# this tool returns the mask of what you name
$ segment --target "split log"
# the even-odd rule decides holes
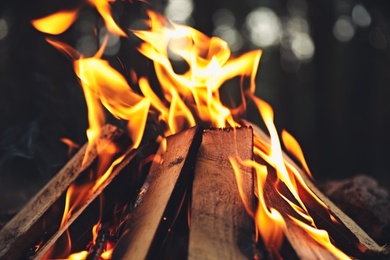
[[[21,210],[15,217],[8,222],[0,232],[0,259],[18,259],[30,246],[40,242],[44,234],[49,234],[55,232],[58,228],[62,215],[64,205],[62,199],[68,187],[72,183],[83,173],[95,165],[98,152],[104,152],[106,148],[108,150],[113,143],[122,148],[124,144],[129,144],[129,139],[124,135],[122,131],[111,125],[107,125],[102,128],[101,135],[88,151],[86,156],[87,145],[84,145],[66,165],[60,170],[58,174],[51,179]]]
[[[166,238],[178,213],[179,213],[186,190],[193,177],[193,167],[195,163],[196,155],[202,139],[202,128],[195,127],[174,135],[167,138],[166,150],[161,146],[158,153],[161,157],[162,162],[157,161],[153,162],[148,176],[143,187],[144,191],[138,201],[138,206],[130,213],[127,221],[126,230],[124,234],[119,241],[113,253],[113,259],[156,259],[161,249],[160,247]]]
[[[296,168],[307,186],[328,208],[332,216],[326,214],[326,210],[323,209],[302,187],[298,189],[299,194],[303,199],[305,205],[319,228],[325,229],[335,241],[338,246],[343,247],[348,254],[359,258],[376,256],[385,253],[385,248],[380,246],[349,217],[341,210],[326,196],[321,192],[310,177],[299,167],[296,164],[287,154],[283,153],[283,157],[286,162]],[[268,144],[270,144],[270,138],[258,127],[252,125],[255,134]],[[332,219],[332,218],[336,219],[341,225],[337,225]],[[296,248],[300,247],[298,240],[297,242]],[[250,125],[249,121],[243,123]]]
[[[254,259],[254,238],[255,234],[254,221],[247,212],[239,193],[236,176],[229,157],[239,158],[250,161],[253,157],[253,134],[251,128],[237,128],[235,129],[213,129],[204,131],[202,144],[198,153],[192,189],[189,247],[189,259]],[[253,176],[251,168],[242,166],[239,173],[242,178],[242,191],[246,198],[254,199],[253,188]],[[248,201],[248,207],[253,211],[253,201]]]

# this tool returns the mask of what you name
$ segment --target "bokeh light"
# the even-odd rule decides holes
[[[355,5],[352,11],[352,19],[355,24],[362,27],[368,27],[371,23],[371,17],[369,13],[361,4],[356,4],[358,5]]]
[[[170,0],[166,8],[165,9],[165,16],[174,22],[182,24],[189,24],[190,19],[194,8],[193,1],[191,0]]]
[[[350,18],[347,16],[342,16],[337,19],[337,20],[334,25],[333,29],[333,33],[336,38],[340,41],[343,42],[347,42],[352,39],[355,33],[355,29]]]
[[[244,41],[242,36],[235,26],[236,24],[236,19],[232,12],[226,9],[220,9],[213,14],[213,20],[214,26],[213,35],[218,37],[226,41],[230,48],[232,52],[238,51],[242,48]]]
[[[299,59],[303,61],[309,60],[313,57],[315,48],[312,40],[310,36],[306,33],[296,33],[292,38],[292,42],[291,44],[292,50],[295,56]]]
[[[257,46],[265,48],[276,45],[280,42],[281,34],[281,24],[280,20],[273,10],[266,7],[261,7],[249,13],[246,19],[246,24],[249,32],[249,36],[252,43]]]
[[[4,19],[0,19],[0,40],[4,39],[8,34],[8,25],[6,20]]]
[[[120,48],[120,39],[118,35],[110,34],[108,34],[106,27],[104,27],[100,30],[99,37],[99,41],[100,45],[101,45],[106,37],[108,37],[107,46],[104,51],[105,56],[106,55],[113,56],[117,54]]]
[[[371,45],[375,48],[381,50],[385,49],[387,46],[388,41],[387,40],[385,35],[383,31],[377,27],[376,27],[372,29],[369,34],[369,40]]]

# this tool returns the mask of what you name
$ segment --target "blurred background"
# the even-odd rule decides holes
[[[383,185],[390,185],[390,170],[388,164],[390,156],[390,137],[388,132],[390,125],[390,6],[386,0],[357,1],[353,0],[313,1],[299,0],[178,0],[162,1],[153,0],[153,6],[175,22],[192,26],[210,36],[220,37],[228,43],[234,56],[255,49],[262,49],[263,53],[257,77],[257,95],[271,104],[275,111],[275,120],[278,130],[285,129],[294,135],[301,145],[315,179],[320,181],[350,177],[359,173],[364,173],[380,180]],[[81,6],[81,0],[2,1],[0,5],[0,209],[11,209],[22,205],[69,160],[68,147],[59,140],[66,137],[81,145],[86,142],[87,115],[83,94],[73,70],[71,61],[47,43],[44,35],[32,28],[31,20],[48,15],[55,11]],[[94,34],[93,27],[103,24],[96,11],[84,6],[78,21],[66,32],[57,38],[67,42],[86,55],[94,55],[102,36]],[[121,25],[137,28],[146,5],[137,1],[124,2],[118,1],[113,4],[113,12]],[[105,55],[113,59],[120,54],[129,54],[126,62],[133,65],[138,62],[134,43],[113,37],[110,41]],[[260,125],[259,119],[249,110],[246,116]]]

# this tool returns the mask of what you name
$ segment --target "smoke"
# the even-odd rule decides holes
[[[67,160],[66,152],[68,148],[58,140],[54,140],[48,136],[47,131],[43,125],[37,120],[25,123],[22,123],[8,127],[0,136],[0,209],[13,209],[18,208],[28,201],[60,168]]]

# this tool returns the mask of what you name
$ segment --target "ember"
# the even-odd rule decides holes
[[[304,259],[349,259],[381,254],[383,250],[319,191],[312,182],[311,174],[297,141],[286,130],[282,134],[283,145],[300,161],[301,169],[285,155],[274,122],[273,110],[269,104],[255,96],[255,78],[262,52],[258,49],[233,58],[227,43],[216,37],[211,38],[193,28],[172,22],[145,4],[147,19],[143,20],[145,30],[120,28],[111,15],[109,0],[90,0],[85,3],[95,8],[104,21],[106,35],[97,52],[91,57],[85,56],[72,46],[55,37],[64,32],[77,20],[80,11],[79,7],[72,10],[62,11],[31,21],[37,30],[50,35],[46,41],[71,59],[84,94],[88,110],[89,127],[87,131],[88,143],[57,179],[47,185],[24,210],[0,232],[1,257],[19,257],[26,254],[34,258],[102,259],[119,258],[164,258],[170,253],[164,248],[184,208],[189,208],[187,256],[191,259],[209,257],[215,258],[272,258],[287,257],[286,251],[293,250],[297,257]],[[153,62],[158,84],[134,71],[130,72],[131,80],[103,57],[111,36],[126,38],[131,36],[139,39],[138,52]],[[269,133],[269,137],[244,118],[248,102],[255,105]],[[114,138],[117,130],[107,126],[106,110],[116,118],[127,122],[127,137]],[[239,78],[234,90],[240,97],[229,96],[235,101],[228,104],[221,97],[222,87],[227,81]],[[26,214],[43,198],[48,198],[38,215],[26,220]],[[172,64],[174,58],[188,66],[185,72],[178,73]],[[152,139],[147,133],[148,125],[153,125],[159,132]],[[28,244],[35,252],[16,252],[22,244]],[[89,235],[81,234],[82,221],[87,218]],[[59,189],[51,190],[64,179],[68,181]],[[88,216],[97,209],[99,214],[91,220]],[[69,166],[73,177],[66,179]],[[109,128],[109,138],[103,129]]]

